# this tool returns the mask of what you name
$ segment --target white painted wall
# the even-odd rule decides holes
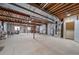
[[[75,23],[75,28],[74,37],[75,41],[79,42],[79,20],[76,20]]]

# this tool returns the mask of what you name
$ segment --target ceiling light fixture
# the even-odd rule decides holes
[[[66,12],[66,16],[70,16],[71,14],[68,12]]]
[[[67,16],[70,16],[72,14],[67,14]]]
[[[31,21],[28,22],[31,23]]]

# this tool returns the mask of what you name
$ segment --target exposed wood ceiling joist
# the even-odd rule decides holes
[[[17,11],[6,8],[0,7],[0,21],[12,22],[19,23],[29,24],[34,25],[40,25],[48,23],[48,21],[46,20],[42,20],[44,21],[39,20],[39,18],[35,19],[35,18],[31,18],[30,16],[23,13],[17,12]],[[31,21],[30,23],[28,22]],[[33,19],[33,21],[31,20]]]
[[[71,4],[67,6],[55,12],[55,13],[59,13],[64,11],[68,11],[66,10],[71,8],[76,4]],[[70,10],[69,9],[69,11],[70,11]]]
[[[40,6],[41,5],[43,5],[39,8],[42,9],[52,15],[54,15],[58,16],[60,20],[61,20],[66,17],[67,17],[67,14],[70,13],[71,15],[78,14],[79,13],[78,9],[79,11],[79,3],[49,3],[47,4],[43,3],[45,4],[40,3],[39,5],[37,4],[35,5]],[[37,7],[37,8],[38,8],[39,7]]]

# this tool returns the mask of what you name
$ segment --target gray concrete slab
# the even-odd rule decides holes
[[[79,43],[76,42],[71,40],[59,38],[54,37],[46,35],[38,34],[36,34],[36,38],[35,39],[31,38],[34,37],[32,35],[34,34],[21,33],[23,34],[15,35],[11,36],[5,40],[4,41],[3,43],[4,47],[2,51],[0,51],[0,55],[66,55],[64,54],[68,55],[72,54],[70,55],[74,54],[72,55],[76,54],[79,54]]]

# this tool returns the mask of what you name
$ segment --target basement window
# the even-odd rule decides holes
[[[21,29],[20,28],[19,26],[18,26],[16,26],[14,27],[16,31]]]
[[[31,30],[31,27],[26,28],[29,30]]]

